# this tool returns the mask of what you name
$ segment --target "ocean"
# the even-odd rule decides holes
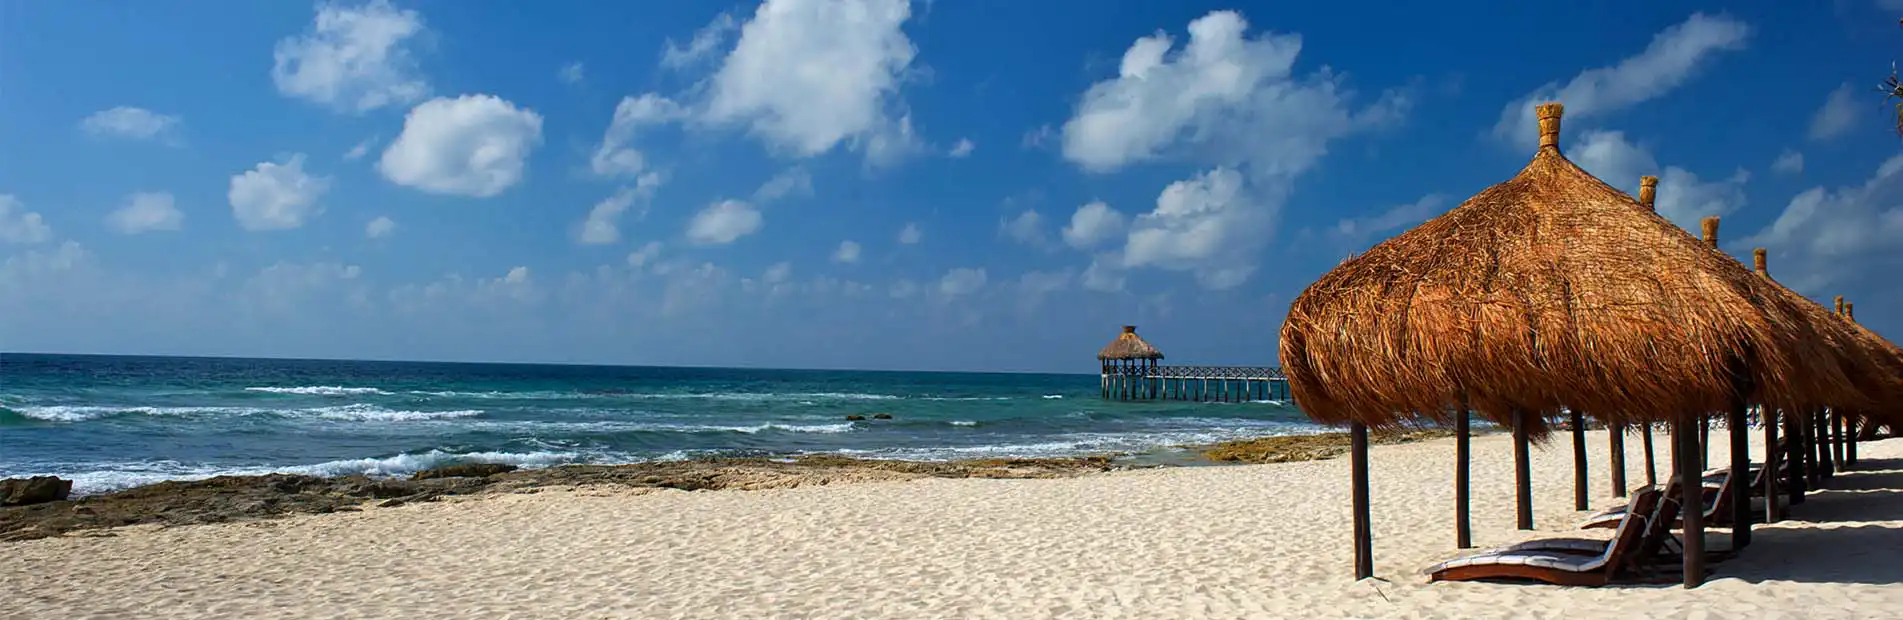
[[[1170,446],[1322,430],[1284,403],[1111,402],[1098,398],[1096,375],[904,372],[5,354],[0,356],[0,478],[55,474],[75,481],[75,493],[90,494],[165,480],[268,473],[400,475],[461,462],[492,462],[534,467],[573,463],[623,463],[713,455],[762,456],[833,454],[864,458],[931,460],[1000,457],[1046,457],[1128,452],[1167,452]]]

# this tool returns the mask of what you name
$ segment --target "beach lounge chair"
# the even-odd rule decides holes
[[[1659,489],[1655,487],[1639,490],[1625,506],[1630,506],[1639,501],[1641,495],[1654,493],[1653,508],[1644,514],[1649,522],[1635,558],[1655,554],[1666,539],[1670,538],[1671,520],[1680,505],[1675,497],[1664,493]],[[1497,549],[1492,552],[1526,552],[1541,551],[1595,555],[1602,554],[1613,541],[1609,539],[1570,537],[1555,537],[1534,539]]]
[[[1714,477],[1705,478],[1703,484],[1704,506],[1703,514],[1707,525],[1721,525],[1714,520],[1721,517],[1728,520],[1729,486],[1733,478],[1725,473],[1725,470],[1711,470],[1716,473]],[[1625,511],[1625,506],[1593,514],[1580,524],[1581,529],[1611,528],[1620,525],[1620,520]],[[1674,475],[1664,487],[1663,493],[1674,497],[1678,495],[1678,479]],[[1676,523],[1677,517],[1673,516],[1673,522]]]
[[[1630,554],[1637,549],[1648,529],[1649,520],[1646,516],[1654,510],[1660,494],[1656,490],[1646,489],[1635,495],[1609,544],[1598,556],[1552,551],[1492,551],[1447,561],[1430,568],[1430,581],[1464,581],[1488,579],[1526,579],[1559,585],[1594,586],[1606,584],[1628,564]]]

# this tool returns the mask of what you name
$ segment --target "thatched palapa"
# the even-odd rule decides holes
[[[1768,272],[1768,251],[1763,248],[1755,248],[1753,254],[1754,271],[1772,285],[1775,290],[1791,299],[1804,313],[1804,318],[1817,326],[1817,330],[1854,386],[1871,400],[1881,403],[1903,402],[1903,359],[1887,351],[1880,339],[1815,302],[1779,284]],[[1818,406],[1842,405],[1838,403],[1811,403]],[[1715,223],[1717,218],[1706,218]]]
[[[1480,192],[1459,206],[1346,261],[1311,285],[1293,303],[1281,332],[1282,358],[1294,399],[1317,421],[1392,426],[1410,412],[1440,418],[1464,396],[1478,413],[1510,425],[1513,410],[1548,415],[1570,406],[1612,421],[1669,420],[1681,414],[1730,410],[1743,398],[1775,405],[1822,402],[1856,392],[1795,307],[1770,295],[1767,286],[1749,270],[1573,164],[1558,149],[1561,104],[1539,105],[1540,149],[1518,176]]]
[[[1125,325],[1119,336],[1102,349],[1098,355],[1098,360],[1160,360],[1165,359],[1163,353],[1135,333],[1136,329],[1135,325]]]

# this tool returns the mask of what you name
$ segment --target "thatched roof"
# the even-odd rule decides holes
[[[1679,414],[1728,410],[1744,388],[1748,399],[1775,404],[1815,402],[1816,396],[1855,393],[1794,308],[1769,297],[1766,284],[1744,267],[1568,161],[1558,149],[1561,105],[1538,106],[1542,146],[1523,170],[1451,210],[1349,259],[1308,287],[1292,304],[1281,332],[1282,362],[1298,405],[1317,421],[1394,425],[1410,412],[1439,418],[1465,398],[1478,412],[1504,425],[1513,409],[1548,416],[1567,406],[1610,420],[1668,420]]]
[[[1135,333],[1136,327],[1132,325],[1125,325],[1119,336],[1103,348],[1098,355],[1098,360],[1160,360],[1165,359],[1163,353]]]
[[[1771,283],[1774,292],[1787,298],[1803,312],[1803,319],[1814,324],[1821,338],[1854,387],[1871,400],[1881,404],[1903,396],[1903,360],[1886,351],[1873,336],[1860,333],[1861,327],[1842,319],[1823,306],[1777,283],[1767,271],[1768,251],[1762,247],[1753,250],[1753,270],[1767,282]],[[1706,218],[1715,237],[1716,218]],[[1825,402],[1812,405],[1838,405]],[[1707,238],[1714,244],[1716,238]]]
[[[1876,396],[1879,402],[1874,407],[1855,412],[1889,421],[1903,420],[1903,349],[1855,321],[1853,304],[1843,302],[1840,295],[1838,299],[1842,310],[1835,318],[1845,324],[1852,335],[1869,350],[1879,369],[1879,379],[1885,390]]]

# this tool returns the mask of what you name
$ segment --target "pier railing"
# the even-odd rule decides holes
[[[1262,366],[1228,366],[1131,364],[1127,365],[1106,365],[1102,377],[1102,396],[1107,399],[1124,400],[1183,400],[1229,402],[1254,401],[1288,401],[1287,375],[1279,368]]]

